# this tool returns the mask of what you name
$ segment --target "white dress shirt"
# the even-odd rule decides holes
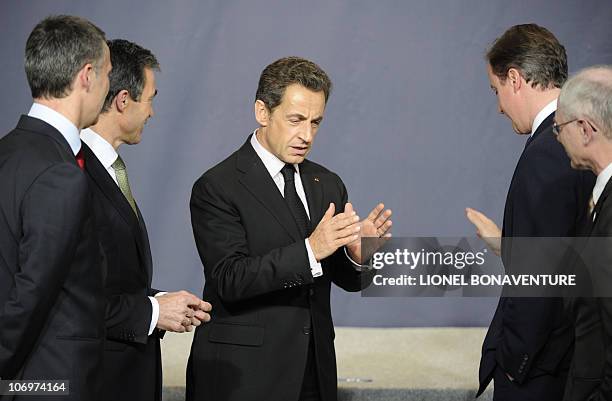
[[[80,136],[81,140],[89,147],[106,170],[115,183],[118,185],[115,171],[112,165],[118,158],[118,154],[111,144],[90,128],[88,128],[81,131]],[[148,334],[151,335],[156,327],[159,317],[159,302],[153,297],[149,297],[152,307],[152,315]],[[158,294],[155,296],[163,295],[164,292]]]
[[[66,140],[75,156],[77,155],[81,147],[81,141],[79,137],[79,130],[70,120],[60,113],[48,107],[38,103],[33,103],[28,114],[28,116],[41,120],[52,126],[59,131]]]
[[[534,119],[530,136],[532,136],[544,120],[551,114],[556,111],[557,107],[557,98],[548,104],[538,113]]]
[[[283,197],[284,197],[284,178],[281,171],[286,164],[266,149],[258,142],[256,134],[257,130],[252,134],[250,142],[256,153],[262,161],[264,165]],[[294,176],[296,191],[302,203],[309,218],[310,218],[308,204],[303,186],[299,172],[299,164],[293,164],[296,170]],[[306,237],[305,244],[309,260],[309,263],[313,277],[320,277],[323,273],[321,263],[317,261],[307,238]]]

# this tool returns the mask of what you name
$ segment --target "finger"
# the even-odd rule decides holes
[[[380,214],[384,209],[384,205],[383,203],[379,203],[376,207],[372,209],[372,210],[367,217],[368,220],[372,221],[372,222],[376,220]]]
[[[349,236],[358,235],[359,232],[361,228],[361,224],[357,223],[356,223],[335,232],[335,239],[341,239]]]
[[[201,311],[196,311],[194,316],[199,320],[205,322],[209,322],[211,319],[210,315],[208,313]]]
[[[470,208],[466,208],[466,216],[471,223],[478,227],[482,224],[481,213],[475,210]]]
[[[206,312],[210,312],[212,309],[212,305],[208,302],[202,300],[200,303],[199,308],[202,311]]]
[[[387,233],[390,229],[392,225],[392,221],[391,220],[387,220],[381,227],[377,229],[378,236],[381,237]]]
[[[359,216],[353,213],[352,215],[348,215],[344,213],[339,214],[335,216],[332,222],[332,226],[334,230],[339,230],[343,229],[348,226],[359,222]]]
[[[330,219],[334,216],[335,211],[335,207],[334,203],[330,203],[321,221],[326,221]]]
[[[389,220],[392,215],[392,210],[388,209],[383,212],[383,213],[379,215],[375,222],[375,227],[379,228],[383,226]]]
[[[195,317],[193,317],[189,320],[191,320],[190,325],[196,327],[200,325],[201,325],[201,321]]]
[[[349,202],[348,202],[345,204],[344,213],[348,214],[352,214],[354,211],[353,205]]]
[[[189,325],[187,326],[185,326],[185,332],[189,332],[193,331],[194,327],[195,326]]]
[[[352,235],[342,238],[340,238],[334,241],[334,246],[336,246],[336,248],[341,248],[339,247],[345,246],[359,239],[359,235]]]

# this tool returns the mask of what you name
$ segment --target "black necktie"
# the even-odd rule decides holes
[[[295,170],[293,164],[285,164],[281,171],[284,179],[284,197],[303,237],[309,236],[309,219],[303,204],[296,191],[294,176]]]

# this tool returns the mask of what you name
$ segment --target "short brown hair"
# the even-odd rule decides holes
[[[319,66],[312,62],[303,58],[297,57],[286,57],[278,60],[269,65],[262,71],[259,82],[256,95],[256,100],[261,100],[268,108],[271,111],[281,103],[286,87],[292,84],[299,84],[313,91],[317,92],[324,91],[326,104],[332,89],[332,83],[328,76]]]
[[[68,95],[72,89],[72,83],[78,71],[82,69],[87,63],[92,63],[97,70],[101,65],[103,60],[105,43],[105,36],[103,31],[88,20],[78,17],[66,15],[49,16],[38,23],[29,36],[26,44],[25,55],[25,70],[33,98],[62,98]]]
[[[513,68],[518,69],[528,84],[535,88],[539,86],[544,89],[560,88],[567,79],[568,73],[566,50],[551,32],[544,28],[535,24],[524,24],[511,27],[500,37],[496,39],[486,54],[486,58],[490,65],[493,72],[502,82],[506,79],[509,69]]]

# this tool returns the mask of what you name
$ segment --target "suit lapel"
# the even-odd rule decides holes
[[[275,218],[293,239],[297,241],[302,239],[296,222],[288,206],[269,173],[251,145],[249,136],[248,140],[239,150],[236,165],[237,169],[244,174],[238,179],[246,188]]]
[[[145,263],[145,269],[151,278],[151,266],[149,266],[150,254],[143,238],[144,234],[140,223],[129,203],[117,185],[100,162],[93,152],[87,145],[83,143],[82,148],[85,159],[86,170],[93,181],[107,198],[131,230],[135,240],[142,259]]]

